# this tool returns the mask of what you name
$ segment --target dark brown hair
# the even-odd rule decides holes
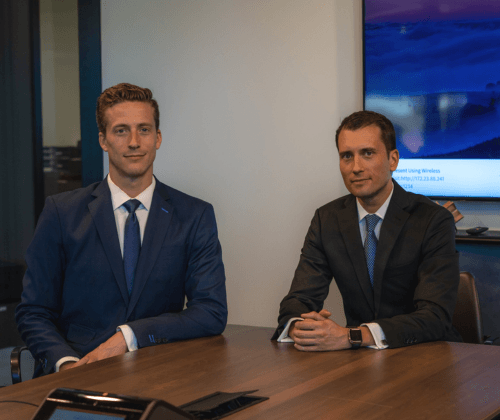
[[[159,110],[157,101],[153,97],[151,90],[147,88],[142,88],[138,86],[127,83],[120,83],[105,90],[99,97],[97,101],[96,114],[96,118],[99,131],[104,134],[106,133],[106,126],[105,111],[115,105],[127,101],[135,101],[149,103],[153,108],[153,115],[157,131],[159,128]]]
[[[381,139],[385,146],[388,156],[390,151],[396,149],[396,137],[394,127],[390,120],[383,115],[372,111],[360,111],[352,114],[345,118],[344,118],[336,132],[336,137],[335,137],[337,149],[338,151],[338,141],[340,133],[343,129],[353,131],[372,125],[379,127],[381,131]]]

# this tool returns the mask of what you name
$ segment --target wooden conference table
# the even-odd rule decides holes
[[[270,342],[273,328],[228,326],[223,335],[150,347],[74,369],[0,389],[0,400],[17,400],[40,404],[52,388],[65,387],[162,399],[177,406],[217,391],[232,392],[259,389],[256,394],[270,399],[229,416],[233,420],[254,419],[451,419],[491,419],[500,413],[500,347],[443,342],[425,343],[405,348],[380,351],[365,349],[318,353],[298,352],[291,344]],[[37,408],[28,405],[13,403],[0,403],[0,419],[22,420],[31,418]]]

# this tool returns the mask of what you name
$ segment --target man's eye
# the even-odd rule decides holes
[[[365,154],[367,156],[372,156],[373,154],[373,152],[371,151],[366,151]]]
[[[125,129],[118,129],[114,131],[116,132],[114,133],[119,134],[123,134],[125,133]]]
[[[141,128],[140,131],[144,133],[146,133],[150,131],[149,128]]]
[[[341,157],[344,159],[349,159],[353,156],[350,154],[345,154]]]

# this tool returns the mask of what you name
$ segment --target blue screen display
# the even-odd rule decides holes
[[[83,411],[57,408],[52,414],[49,420],[122,420],[126,417],[121,415],[115,414],[102,413],[94,412],[85,412]]]
[[[463,0],[454,2],[439,0],[403,0],[396,2],[384,0],[365,0],[364,38],[365,48],[365,109],[383,113],[394,123],[397,137],[397,147],[402,158],[394,177],[405,189],[430,196],[500,198],[500,47],[500,3],[487,0]]]

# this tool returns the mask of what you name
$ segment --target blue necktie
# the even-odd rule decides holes
[[[366,228],[366,236],[364,246],[364,248],[367,266],[371,284],[373,288],[374,276],[374,270],[376,250],[378,241],[374,231],[375,227],[380,219],[380,217],[375,214],[369,214],[365,216]]]
[[[140,229],[139,222],[135,212],[141,204],[140,200],[132,199],[123,204],[129,214],[126,220],[124,231],[124,248],[123,252],[124,268],[128,291],[130,295],[132,289],[138,260],[141,248]]]

